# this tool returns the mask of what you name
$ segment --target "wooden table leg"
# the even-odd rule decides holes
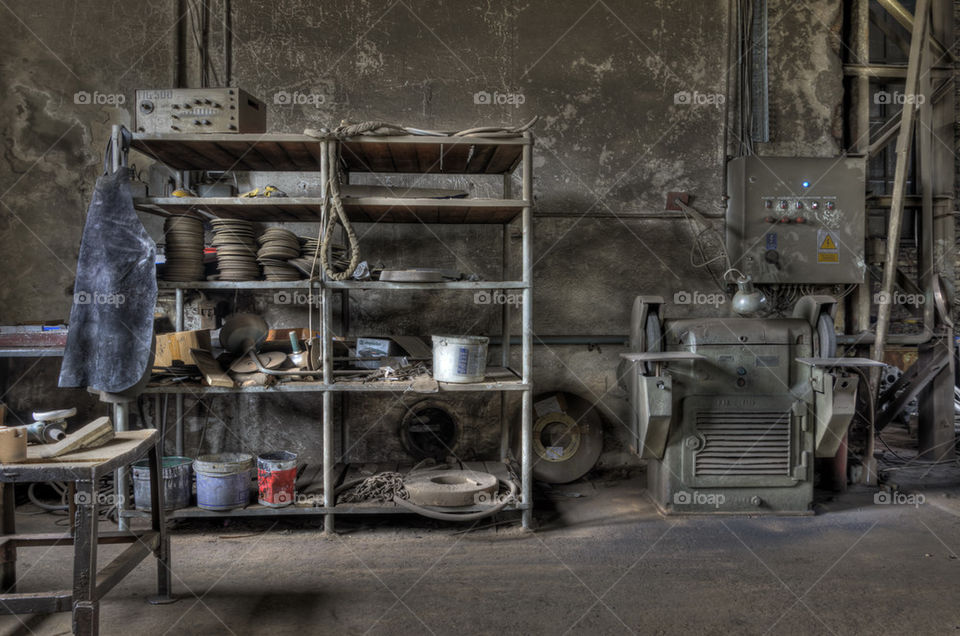
[[[91,481],[77,482],[74,555],[73,605],[73,632],[78,635],[93,636],[99,633],[99,603],[96,597],[97,553],[98,549],[98,507],[96,483]]]
[[[15,534],[15,492],[13,483],[0,483],[0,534]],[[0,590],[6,593],[16,593],[16,563],[17,553],[15,544],[9,543],[4,546],[0,555]]]
[[[166,528],[163,487],[162,480],[162,457],[160,451],[164,440],[159,440],[157,444],[149,451],[148,456],[151,490],[151,517],[152,529],[158,533],[158,544],[154,554],[157,561],[157,594],[147,599],[152,605],[174,603],[178,599],[172,595],[172,578],[170,556],[170,538]]]
[[[71,481],[67,483],[68,495],[68,513],[70,528],[71,537],[75,535],[76,511],[76,483]]]

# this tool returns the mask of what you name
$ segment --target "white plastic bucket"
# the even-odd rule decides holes
[[[482,382],[485,375],[487,353],[489,338],[481,336],[432,336],[433,350],[433,377],[438,381],[456,383]]]

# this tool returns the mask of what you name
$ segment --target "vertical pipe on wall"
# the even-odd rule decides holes
[[[326,275],[322,269],[319,273],[320,279],[321,321],[321,353],[323,381],[325,386],[322,403],[322,448],[324,507],[328,511],[324,518],[324,533],[333,533],[335,528],[335,518],[332,511],[335,505],[335,496],[333,480],[334,468],[334,444],[333,440],[332,393],[328,389],[333,382],[331,321],[332,317],[331,302],[331,291],[326,285]],[[321,195],[324,199],[321,217],[321,242],[327,230],[328,205],[326,201],[331,170],[336,170],[335,155],[336,142],[325,141],[321,143]]]
[[[223,0],[222,15],[222,24],[223,67],[224,77],[223,82],[223,86],[232,86],[232,29],[231,0]]]

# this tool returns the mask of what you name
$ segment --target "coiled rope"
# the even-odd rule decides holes
[[[311,278],[318,258],[326,276],[331,280],[342,281],[350,278],[360,263],[359,240],[345,212],[341,198],[339,166],[340,152],[340,141],[361,135],[384,136],[410,135],[440,137],[491,137],[495,138],[520,136],[537,122],[538,116],[522,125],[514,127],[480,127],[451,132],[436,131],[407,127],[380,121],[369,121],[358,123],[344,122],[333,130],[307,128],[303,133],[308,136],[337,143],[327,145],[327,157],[328,173],[323,211],[330,210],[329,219],[314,256],[314,265],[311,269]],[[338,270],[331,265],[330,248],[333,235],[338,223],[342,225],[347,239],[350,258],[348,265],[343,269]]]

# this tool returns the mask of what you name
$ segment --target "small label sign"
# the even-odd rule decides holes
[[[817,262],[823,264],[840,264],[839,251],[837,240],[831,232],[825,229],[819,229],[817,240]]]

